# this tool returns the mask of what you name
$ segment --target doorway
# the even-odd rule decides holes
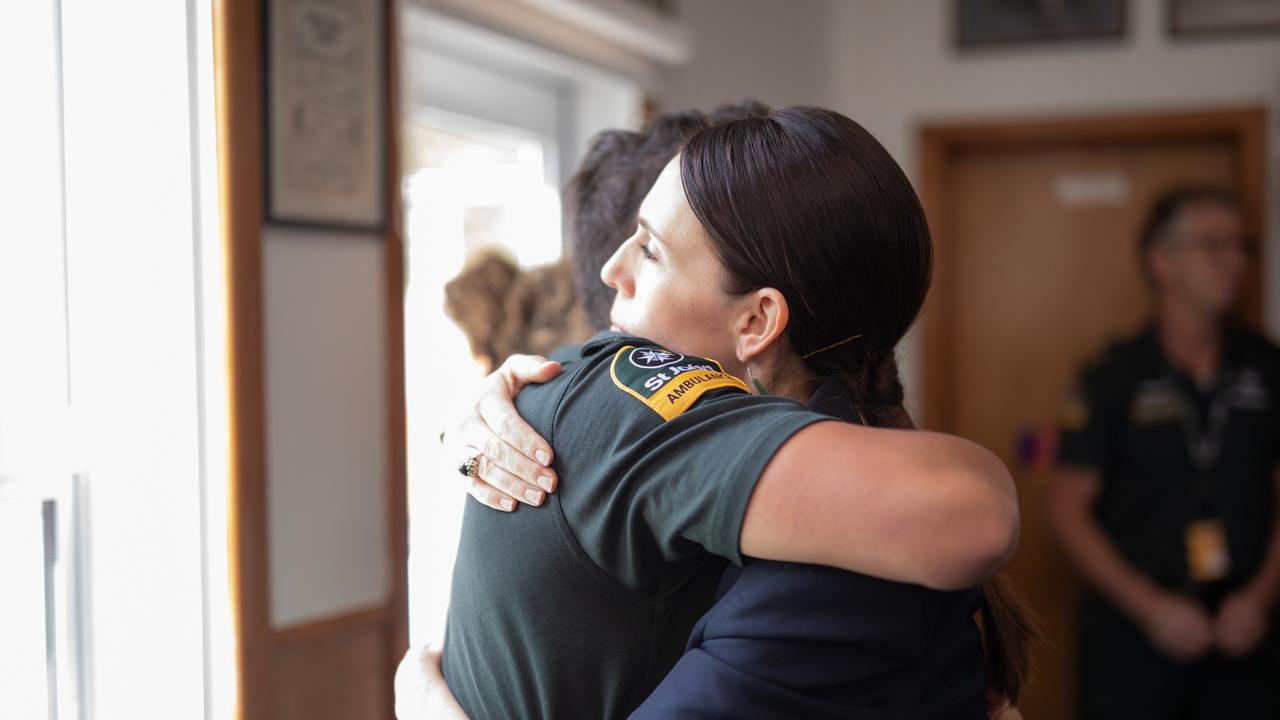
[[[523,268],[548,265],[561,259],[564,247],[559,192],[593,134],[607,127],[624,127],[639,116],[641,94],[635,83],[542,48],[411,5],[405,8],[402,40],[404,109],[400,131],[405,260],[404,317],[405,389],[407,429],[408,599],[410,641],[414,644],[442,641],[456,547],[466,495],[455,469],[458,462],[437,440],[477,392],[487,367],[474,359],[466,336],[444,312],[446,285],[479,253],[498,253]]]
[[[1147,295],[1136,252],[1137,234],[1152,200],[1165,189],[1188,183],[1215,184],[1235,191],[1242,200],[1249,237],[1262,243],[1265,112],[1256,108],[1213,112],[928,126],[920,131],[922,197],[936,244],[934,289],[921,320],[924,343],[924,426],[964,436],[996,452],[1009,467],[1017,484],[1023,521],[1020,549],[1007,570],[1040,618],[1046,639],[1034,655],[1033,677],[1022,703],[1024,716],[1052,720],[1074,718],[1074,614],[1079,585],[1043,527],[1043,496],[1053,451],[1051,427],[1063,398],[1082,363],[1112,339],[1136,332],[1147,312]],[[1238,311],[1247,322],[1261,324],[1263,259],[1255,256]]]

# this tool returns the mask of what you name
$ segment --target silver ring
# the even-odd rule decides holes
[[[479,463],[480,453],[470,457],[457,468],[459,473],[463,476],[478,480],[479,478],[478,472],[479,468]]]

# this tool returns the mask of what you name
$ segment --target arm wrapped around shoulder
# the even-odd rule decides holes
[[[874,428],[831,421],[816,423],[796,433],[771,459],[755,488],[747,508],[740,541],[743,554],[753,557],[828,565],[887,579],[945,590],[975,586],[998,573],[1016,550],[1020,523],[1015,487],[1007,468],[993,453],[967,440],[938,433]]]

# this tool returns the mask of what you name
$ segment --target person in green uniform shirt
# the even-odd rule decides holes
[[[1216,189],[1197,187],[1174,190],[1156,201],[1140,243],[1141,258],[1155,298],[1154,321],[1135,337],[1112,344],[1083,371],[1062,412],[1058,466],[1051,482],[1047,518],[1064,551],[1089,586],[1079,610],[1079,706],[1081,718],[1280,718],[1276,694],[1280,671],[1271,617],[1280,578],[1280,525],[1276,524],[1280,459],[1280,350],[1262,335],[1236,327],[1229,318],[1247,262],[1242,217],[1234,197]]]
[[[715,556],[741,563],[744,556],[828,565],[941,589],[967,588],[996,572],[1016,543],[1017,513],[1007,472],[991,454],[962,440],[932,433],[880,430],[832,421],[786,398],[808,398],[822,376],[838,381],[872,419],[901,401],[892,350],[919,310],[928,281],[929,239],[917,201],[901,171],[878,143],[853,122],[832,112],[798,107],[712,135],[666,168],[642,206],[640,226],[605,269],[604,278],[619,291],[612,320],[621,332],[599,335],[558,378],[520,393],[517,407],[551,446],[539,448],[564,478],[545,510],[504,515],[468,502],[453,589],[444,669],[451,687],[472,717],[616,717],[633,710],[675,661],[721,567]],[[735,284],[769,259],[772,283],[739,290]],[[981,647],[975,645],[976,701],[968,709],[982,715]],[[757,151],[734,174],[722,167],[749,146]],[[739,197],[754,197],[754,215],[734,205]],[[748,384],[760,392],[767,386],[773,397],[747,395]],[[723,212],[711,226],[700,218]]]

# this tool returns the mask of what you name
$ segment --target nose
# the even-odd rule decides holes
[[[605,285],[614,289],[623,295],[630,296],[634,295],[634,282],[632,274],[629,269],[631,265],[627,262],[630,244],[629,240],[620,246],[603,266],[600,273],[600,278]]]

